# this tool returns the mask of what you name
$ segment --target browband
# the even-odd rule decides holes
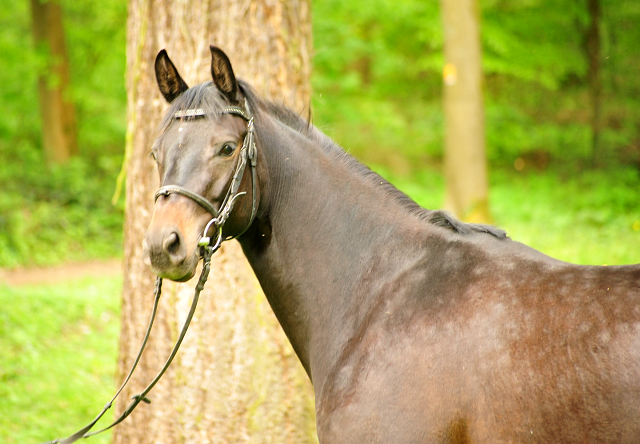
[[[204,109],[198,108],[194,109],[180,110],[174,113],[174,119],[188,118],[199,117],[206,115],[207,113]],[[241,117],[247,121],[247,122],[251,120],[251,116],[249,114],[246,110],[239,107],[233,106],[229,106],[231,107],[226,107],[221,110],[221,113],[226,114],[232,114],[237,115]]]

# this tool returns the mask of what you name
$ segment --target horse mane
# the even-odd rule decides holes
[[[242,80],[238,80],[239,87],[247,101],[251,111],[255,116],[256,110],[264,111],[282,123],[321,147],[327,155],[332,157],[346,165],[349,169],[385,192],[392,197],[411,213],[426,222],[452,231],[461,234],[469,234],[473,232],[480,232],[489,234],[500,239],[506,238],[506,232],[490,225],[466,223],[461,222],[445,211],[439,210],[429,210],[422,207],[388,181],[352,156],[308,120],[286,106],[270,101],[261,100],[248,83]],[[166,128],[172,121],[177,111],[198,108],[208,110],[206,117],[217,120],[221,114],[221,110],[227,105],[224,99],[211,82],[206,82],[187,90],[172,103],[161,124],[161,128]]]
[[[240,81],[240,87],[251,106],[261,108],[281,122],[321,146],[325,152],[347,165],[350,170],[381,188],[400,203],[410,212],[426,222],[462,234],[468,234],[474,232],[483,232],[501,239],[506,238],[506,231],[489,225],[466,223],[459,221],[446,211],[438,210],[429,210],[420,206],[408,196],[378,174],[349,154],[345,150],[308,120],[286,106],[272,102],[261,100],[246,82]]]

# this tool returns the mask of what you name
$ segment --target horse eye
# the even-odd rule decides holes
[[[225,144],[224,144],[220,152],[220,154],[225,156],[229,156],[233,154],[236,148],[235,144],[227,143]]]
[[[153,160],[157,162],[157,158],[155,152],[153,151],[151,151],[149,155]]]

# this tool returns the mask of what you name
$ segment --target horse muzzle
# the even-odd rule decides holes
[[[193,277],[199,257],[195,252],[197,249],[188,248],[183,234],[175,227],[167,226],[154,231],[149,230],[145,235],[143,246],[145,261],[150,266],[152,271],[160,277],[180,282],[187,281]],[[191,254],[188,250],[192,250]]]
[[[206,222],[208,215],[197,211],[192,202],[179,196],[172,198],[167,196],[157,200],[152,219],[143,239],[143,248],[145,261],[154,273],[160,277],[181,282],[187,281],[193,277],[200,257],[198,243],[201,228]]]

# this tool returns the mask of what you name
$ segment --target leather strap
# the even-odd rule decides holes
[[[214,217],[212,218],[217,218],[219,213],[211,203],[204,197],[194,192],[190,191],[185,188],[181,187],[177,185],[169,185],[159,188],[155,194],[155,198],[156,202],[160,196],[167,196],[171,194],[179,194],[189,198],[193,200],[208,211]]]
[[[248,133],[243,144],[241,156],[228,193],[219,213],[205,197],[176,185],[162,186],[155,194],[155,199],[175,193],[192,199],[212,214],[213,218],[205,231],[204,237],[212,221],[218,226],[218,237],[216,242],[210,241],[203,245],[203,268],[198,282],[196,286],[191,307],[178,339],[170,355],[162,369],[147,387],[140,393],[134,396],[132,402],[116,420],[108,426],[96,432],[88,433],[112,406],[115,400],[120,394],[130,379],[139,362],[148,340],[156,315],[162,287],[162,278],[157,277],[154,293],[155,297],[151,318],[140,349],[136,358],[124,382],[116,393],[94,420],[78,431],[66,438],[49,441],[42,444],[72,444],[80,439],[89,437],[105,431],[119,424],[130,415],[140,402],[151,403],[146,396],[157,383],[167,370],[177,353],[187,331],[196,309],[200,293],[204,287],[209,275],[211,258],[214,253],[219,249],[222,239],[222,226],[232,209],[235,199],[244,194],[237,192],[248,160],[252,170],[252,180],[253,202],[251,219],[246,229],[252,224],[256,211],[256,176],[255,169],[257,161],[257,155],[254,137],[253,119],[249,112],[239,107],[232,106],[222,109],[223,113],[235,114],[248,121]],[[178,111],[173,118],[190,118],[204,115],[205,111],[201,109]],[[248,104],[245,102],[248,111]]]
[[[254,121],[249,110],[247,101],[245,100],[246,110],[235,106],[223,108],[221,112],[240,116],[247,121],[247,130],[239,156],[235,171],[231,179],[227,193],[218,211],[208,199],[179,185],[170,185],[162,186],[155,194],[155,201],[161,196],[167,196],[174,193],[190,198],[208,211],[213,217],[205,230],[199,243],[212,246],[214,241],[230,240],[238,237],[246,232],[253,222],[257,213],[256,184],[257,146],[256,148]],[[240,233],[234,236],[223,237],[219,234],[218,238],[212,238],[208,236],[208,229],[214,223],[219,229],[224,225],[232,210],[236,199],[246,193],[238,192],[247,164],[251,167],[252,191],[252,211],[248,224]],[[182,110],[174,114],[174,118],[200,116],[207,113],[201,109],[192,109],[190,110]]]
[[[140,402],[150,403],[151,402],[146,396],[158,382],[167,370],[175,357],[187,331],[196,309],[200,293],[204,287],[209,275],[211,258],[219,246],[215,248],[211,247],[206,247],[203,257],[203,268],[198,282],[196,286],[191,307],[175,345],[168,359],[163,367],[149,385],[140,393],[133,396],[133,400],[120,416],[112,423],[108,426],[96,432],[88,433],[102,417],[112,406],[114,401],[120,394],[130,379],[139,361],[143,351],[147,343],[156,314],[159,300],[161,294],[162,278],[157,278],[156,280],[154,304],[151,319],[140,350],[128,375],[120,388],[95,419],[87,425],[67,438],[50,441],[42,444],[72,444],[80,439],[89,437],[103,432],[117,425],[123,421],[130,415]]]

